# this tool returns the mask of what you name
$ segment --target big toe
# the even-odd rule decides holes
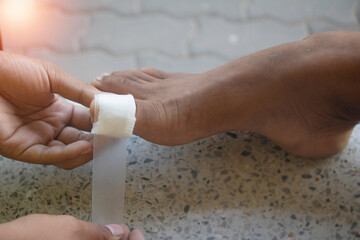
[[[110,74],[105,73],[96,78],[92,80],[91,84],[101,91],[114,93],[117,94],[132,94],[135,98],[139,99],[143,99],[147,98],[146,89],[148,87],[144,86],[148,83],[144,79],[129,71],[125,71],[123,72],[118,72]]]

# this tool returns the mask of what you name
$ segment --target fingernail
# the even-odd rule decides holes
[[[111,224],[110,225],[106,225],[106,226],[112,233],[114,237],[122,237],[124,234],[125,233],[124,230],[121,225]]]

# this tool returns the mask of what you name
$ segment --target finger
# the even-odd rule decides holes
[[[130,234],[130,230],[129,230],[128,226],[124,225],[110,224],[109,224],[105,226],[112,232],[113,236],[117,236],[121,235],[121,231],[124,231],[124,233],[120,239],[123,240],[128,240]]]
[[[128,227],[124,225],[111,224],[106,226],[101,224],[96,224],[84,222],[84,226],[82,235],[82,239],[95,240],[101,240],[99,239],[108,240],[126,240],[128,239],[129,231]]]
[[[94,87],[80,80],[65,72],[61,69],[55,65],[47,62],[43,62],[43,65],[48,75],[51,88],[52,92],[61,95],[63,97],[81,104],[87,107],[89,107],[92,100],[95,94],[100,92]]]
[[[18,158],[21,161],[36,163],[41,164],[54,164],[58,163],[75,158],[81,154],[87,152],[92,151],[92,144],[87,141],[78,141],[71,144],[62,146],[47,146],[39,144],[30,147],[21,154]]]
[[[48,145],[49,147],[58,146],[65,146],[65,144],[63,142],[55,140],[51,141]]]
[[[93,138],[93,137],[91,134],[85,133],[75,128],[71,127],[65,127],[59,134],[56,139],[57,140],[62,142],[65,144],[70,144],[81,140],[91,142]]]
[[[137,229],[135,230],[130,234],[129,239],[130,240],[145,240],[144,236],[143,235],[140,230]]]
[[[70,120],[69,125],[80,130],[87,131],[89,132],[90,131],[92,127],[92,123],[89,111],[89,109],[81,106],[74,105],[73,108],[73,112]]]
[[[82,154],[72,159],[61,162],[52,165],[66,170],[70,170],[76,168],[85,164],[92,160],[93,156],[93,152],[91,151]]]

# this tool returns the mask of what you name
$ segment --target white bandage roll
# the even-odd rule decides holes
[[[102,94],[95,94],[95,115],[97,119],[94,123],[91,133],[99,135],[103,135],[118,138],[127,138],[131,136],[133,132],[134,127],[136,120],[135,116],[136,110],[135,98],[131,95],[118,95],[110,93],[106,93]]]

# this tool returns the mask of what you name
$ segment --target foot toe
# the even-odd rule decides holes
[[[109,75],[105,75],[101,77],[94,79],[91,84],[100,90],[105,92],[109,92],[117,94],[132,94],[135,98],[140,99],[144,99],[146,91],[145,90],[144,81],[131,74],[124,72],[119,72]]]
[[[116,72],[112,74],[116,76],[118,75],[120,76],[124,76],[124,75],[131,80],[135,81],[139,83],[150,82],[155,82],[160,80],[140,70],[134,69],[132,70],[128,70],[121,72]]]
[[[97,81],[101,81],[104,77],[109,76],[112,74],[108,72],[105,72],[103,73],[92,80],[92,82]]]
[[[153,77],[160,79],[165,79],[171,76],[173,74],[163,71],[154,68],[148,67],[142,67],[144,68],[139,69],[143,72]]]

